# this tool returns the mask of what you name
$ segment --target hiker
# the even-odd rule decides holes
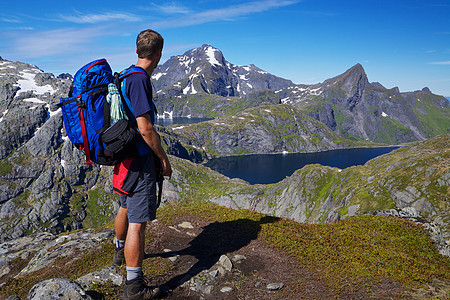
[[[124,290],[123,299],[153,299],[160,294],[159,288],[151,288],[144,283],[142,265],[144,256],[145,236],[145,230],[147,222],[155,219],[157,206],[155,164],[152,152],[150,154],[127,159],[116,165],[114,171],[113,186],[118,176],[125,174],[122,179],[127,180],[126,185],[131,188],[126,194],[120,195],[120,207],[115,219],[116,248],[113,260],[113,265],[118,266],[126,262],[127,277]],[[136,65],[130,67],[139,67],[147,73],[137,72],[128,76],[125,83],[125,92],[131,103],[139,131],[145,141],[144,146],[150,147],[154,154],[161,160],[163,176],[171,176],[172,170],[168,157],[162,148],[160,139],[154,128],[155,109],[152,99],[152,89],[150,81],[150,76],[158,64],[161,57],[164,40],[160,34],[152,30],[144,30],[138,36],[136,42],[136,51],[138,58]]]

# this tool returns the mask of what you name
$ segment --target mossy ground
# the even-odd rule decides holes
[[[286,251],[293,255],[301,265],[306,265],[317,271],[334,286],[338,287],[349,283],[349,279],[353,284],[360,282],[368,286],[375,284],[385,277],[390,277],[406,285],[419,285],[429,282],[433,277],[450,279],[450,259],[437,253],[423,228],[411,222],[395,218],[390,218],[375,216],[360,216],[333,223],[321,224],[302,224],[286,219],[280,219],[276,222],[263,224],[259,238],[274,248]],[[260,220],[264,215],[245,210],[236,211],[220,207],[210,203],[199,202],[165,208],[160,217],[162,221],[170,224],[170,220],[178,215],[189,214],[198,214],[207,219],[222,222],[245,218],[256,221]]]
[[[371,289],[378,290],[381,283],[387,280],[403,287],[403,295],[407,297],[407,291],[423,288],[434,281],[450,283],[450,259],[437,253],[423,228],[411,222],[392,217],[364,216],[349,218],[345,220],[326,224],[302,224],[286,219],[281,219],[246,210],[232,210],[207,202],[186,202],[160,208],[158,212],[158,221],[165,227],[175,225],[182,220],[225,223],[233,222],[243,231],[275,251],[286,253],[296,262],[290,269],[294,278],[298,269],[305,268],[316,276],[327,288],[335,291],[338,296],[363,290],[370,295]],[[68,264],[67,258],[56,261],[52,267],[16,278],[9,278],[0,289],[0,297],[16,294],[24,298],[31,287],[37,282],[54,277],[68,277],[73,279],[110,265],[113,254],[113,243],[109,241],[101,245],[101,250],[96,249],[80,255],[80,259]],[[144,269],[146,276],[152,278],[176,272],[174,265],[160,257],[153,257],[145,260]],[[90,294],[99,299],[115,299],[121,292],[122,287],[107,284],[94,286]],[[233,279],[236,288],[250,278],[241,278]],[[289,283],[300,286],[305,284],[303,278],[297,278],[295,283]],[[147,236],[147,245],[156,243],[152,236]],[[23,267],[24,261],[13,262],[18,267]],[[124,266],[120,270],[124,274]]]

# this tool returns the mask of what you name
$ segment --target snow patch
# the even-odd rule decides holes
[[[26,98],[28,99],[23,99],[24,102],[29,102],[37,104],[45,104],[47,103],[37,98]]]
[[[183,94],[187,95],[189,91],[190,87],[190,85],[187,85],[183,90]]]
[[[315,95],[320,95],[322,92],[320,87],[315,89],[310,89],[309,92],[310,94]]]
[[[0,122],[2,122],[5,115],[7,114],[8,110],[7,108],[2,114],[2,116],[0,118]]]
[[[61,108],[58,108],[58,109],[54,111],[50,111],[50,105],[47,104],[46,106],[48,110],[49,116],[49,118],[54,117],[52,116],[59,114],[57,113],[61,112]]]
[[[242,80],[249,80],[249,79],[245,77],[249,74],[244,74],[246,75],[239,75],[239,78]]]
[[[168,74],[166,73],[156,73],[158,74],[154,74],[152,77],[153,80],[158,80],[163,76]]]
[[[218,50],[211,47],[209,47],[206,49],[207,59],[211,65],[216,65],[221,66],[221,63],[216,59],[215,54]]]
[[[263,110],[270,113],[271,113],[271,110],[265,109]]]
[[[185,128],[187,126],[181,126],[177,127],[171,129],[173,130],[177,130]]]
[[[384,112],[383,111],[381,115],[383,116],[381,117],[389,117],[387,116],[389,115]]]
[[[173,111],[169,112],[168,111],[165,111],[161,114],[159,114],[158,113],[157,118],[161,118],[165,119],[165,118],[169,119],[173,119]]]
[[[34,78],[36,75],[36,73],[26,72],[20,72],[20,76],[21,75],[23,79],[19,79],[16,85],[20,87],[19,88],[18,94],[20,92],[26,92],[30,91],[35,93],[39,95],[44,95],[42,94],[48,93],[52,94],[56,93],[55,89],[51,86],[50,85],[38,86],[35,81]]]

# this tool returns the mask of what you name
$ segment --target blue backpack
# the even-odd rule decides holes
[[[84,150],[87,164],[96,163],[103,165],[115,165],[127,157],[141,155],[141,151],[137,146],[142,138],[136,128],[136,124],[128,120],[135,120],[133,110],[128,98],[125,94],[125,78],[134,73],[142,73],[149,77],[144,70],[138,67],[133,67],[125,70],[120,73],[113,73],[106,59],[100,59],[91,62],[82,67],[75,75],[73,81],[73,89],[69,93],[69,98],[61,98],[58,105],[62,110],[64,125],[67,135],[72,143],[80,150]],[[123,119],[111,125],[110,110],[111,106],[106,100],[109,83],[115,84],[120,93],[124,109],[128,119]]]

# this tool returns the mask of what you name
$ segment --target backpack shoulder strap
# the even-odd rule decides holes
[[[115,73],[115,82],[120,94],[125,108],[128,116],[129,115],[130,117],[130,112],[133,117],[135,117],[131,102],[125,92],[125,86],[123,86],[123,91],[122,88],[122,83],[126,78],[127,77],[133,74],[139,73],[143,74],[149,79],[150,79],[149,75],[147,73],[143,68],[134,66],[119,72],[121,73]],[[155,110],[155,114],[157,114],[157,109],[152,98],[153,109]]]

